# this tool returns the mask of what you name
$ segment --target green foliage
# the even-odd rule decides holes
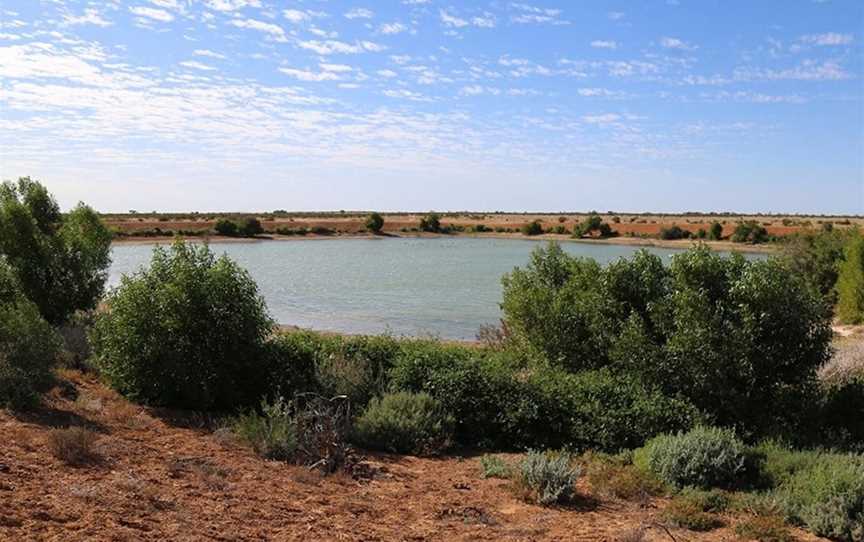
[[[859,324],[864,322],[864,236],[856,235],[851,238],[846,246],[844,260],[840,265],[836,287],[837,295],[837,306],[836,310],[838,319],[843,323],[850,324]]]
[[[520,229],[523,235],[532,236],[539,235],[543,233],[543,229],[541,223],[536,220],[531,222],[524,224]]]
[[[723,225],[716,221],[712,223],[708,232],[708,239],[716,241],[722,240],[723,236]]]
[[[0,258],[0,407],[23,409],[33,406],[37,401],[37,393],[47,387],[52,379],[52,369],[60,350],[60,338],[46,321],[42,318],[36,305],[27,299],[21,290],[14,271]]]
[[[685,230],[675,224],[667,228],[661,228],[659,235],[660,239],[667,240],[672,240],[685,239],[690,238],[691,234],[689,231]]]
[[[512,468],[506,461],[499,456],[487,454],[484,454],[480,459],[481,473],[481,478],[487,479],[490,478],[495,478],[506,479],[511,477],[512,473]]]
[[[581,470],[578,466],[574,466],[572,457],[568,453],[558,452],[551,452],[529,451],[519,465],[517,482],[526,492],[526,496],[535,502],[544,505],[569,502],[575,495],[575,483],[581,474]]]
[[[272,402],[262,401],[260,411],[252,410],[238,415],[230,419],[227,427],[240,441],[250,446],[261,456],[270,459],[287,461],[293,458],[298,444],[296,427],[288,403],[281,397]]]
[[[799,277],[778,260],[749,262],[739,255],[723,259],[702,245],[674,257],[668,270],[659,259],[644,252],[601,268],[595,261],[570,257],[555,244],[536,250],[527,266],[504,277],[503,307],[505,324],[517,344],[542,356],[550,365],[573,372],[604,367],[637,377],[671,396],[683,395],[720,425],[736,426],[746,434],[770,434],[781,420],[786,424],[802,420],[816,393],[816,371],[829,357],[831,332],[824,305]]]
[[[722,522],[714,515],[701,509],[698,503],[690,499],[682,497],[677,497],[670,502],[663,511],[661,516],[664,521],[675,527],[701,532],[713,530],[722,526]]]
[[[123,278],[119,287],[110,293],[106,301],[107,311],[98,318],[92,335],[96,364],[110,384],[131,399],[152,404],[197,409],[231,409],[258,400],[269,376],[261,370],[266,367],[264,341],[271,332],[272,324],[256,285],[247,272],[225,256],[217,258],[206,245],[198,247],[178,241],[169,249],[155,247],[150,268]]]
[[[598,214],[593,213],[579,224],[574,227],[573,237],[579,238],[589,235],[596,231],[601,239],[616,235],[612,228],[608,223],[604,222]]]
[[[810,232],[797,234],[786,239],[781,250],[781,257],[786,264],[820,295],[824,297],[828,305],[833,306],[836,302],[836,285],[840,265],[844,259],[844,246],[853,239],[858,232],[854,230],[850,233],[846,231],[835,230],[831,232]]]
[[[661,495],[666,492],[666,487],[656,476],[622,460],[617,456],[611,456],[590,452],[583,457],[585,465],[586,476],[593,492],[598,494],[622,499],[643,501],[649,497]]]
[[[792,542],[797,539],[792,535],[790,530],[781,517],[770,515],[765,516],[755,516],[749,517],[736,524],[734,530],[736,534],[743,539],[748,540],[753,540],[757,542]]]
[[[383,228],[384,224],[384,219],[378,212],[374,212],[368,216],[365,222],[365,228],[369,231],[375,233],[380,233]]]
[[[238,234],[245,237],[254,237],[264,233],[264,230],[259,220],[254,217],[245,217],[238,225]]]
[[[239,228],[236,222],[228,219],[221,219],[215,223],[214,229],[217,234],[230,237],[235,237],[239,235]]]
[[[431,212],[421,219],[419,226],[420,230],[426,232],[430,232],[437,233],[441,231],[440,215],[434,212]]]
[[[42,316],[51,324],[62,324],[76,311],[94,309],[102,294],[109,264],[111,234],[94,211],[81,203],[65,216],[61,214],[58,205],[42,184],[25,177],[16,182],[0,183],[0,253],[12,268],[26,296],[37,305]]]
[[[864,456],[831,454],[813,462],[805,468],[800,468],[786,479],[776,492],[781,507],[789,519],[802,524],[818,535],[840,540],[857,541],[864,539]]]
[[[738,224],[730,238],[732,242],[755,244],[764,243],[770,240],[767,230],[755,221],[749,221]]]
[[[652,439],[635,454],[634,461],[638,466],[651,472],[670,485],[680,488],[689,486],[698,488],[731,487],[738,485],[745,481],[748,474],[748,451],[733,431],[719,428],[698,427],[686,433],[660,435]]]
[[[409,453],[415,455],[436,455],[447,449],[451,443],[454,422],[452,417],[445,412],[441,404],[426,393],[415,394],[404,392],[397,392],[372,399],[355,424],[355,434],[358,441],[365,447],[399,453]]]

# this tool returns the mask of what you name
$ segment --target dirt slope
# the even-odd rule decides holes
[[[191,427],[205,420],[183,419],[130,405],[90,378],[76,373],[65,373],[70,385],[53,390],[46,400],[47,406],[36,414],[15,417],[0,410],[0,540],[178,540],[264,540],[405,541],[462,540],[616,540],[641,526],[649,526],[644,540],[672,540],[654,521],[666,501],[656,500],[642,504],[592,499],[587,485],[578,487],[585,498],[571,509],[551,509],[526,504],[516,498],[505,480],[480,480],[477,458],[425,459],[380,455],[366,457],[373,479],[340,475],[323,478],[303,468],[261,460],[250,452],[207,430]],[[66,466],[50,453],[46,445],[52,427],[88,426],[100,435],[96,445],[103,460],[81,467]],[[672,530],[675,540],[734,540],[731,518],[726,528],[704,534]],[[801,540],[818,540],[798,531]]]

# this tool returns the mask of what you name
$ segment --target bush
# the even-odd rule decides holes
[[[836,285],[840,265],[844,259],[844,248],[857,232],[853,232],[838,231],[816,233],[810,232],[796,234],[785,239],[781,249],[781,259],[816,292],[825,299],[827,304],[833,307],[836,302]]]
[[[736,227],[730,239],[732,242],[741,243],[759,244],[769,241],[769,237],[766,229],[754,221],[748,221],[740,224]]]
[[[565,503],[573,499],[575,492],[575,484],[581,473],[580,468],[572,465],[572,457],[567,453],[529,451],[519,465],[517,483],[527,499],[545,505],[560,503]]]
[[[796,540],[782,518],[776,516],[770,515],[768,516],[755,516],[747,518],[735,525],[734,531],[740,538],[748,540],[754,540],[758,542],[792,542]]]
[[[453,431],[453,418],[445,412],[440,403],[425,393],[415,394],[404,392],[383,395],[380,399],[374,397],[355,424],[355,435],[359,442],[366,447],[398,453],[407,453],[415,455],[435,455],[445,450],[450,445]]]
[[[297,441],[296,428],[288,404],[281,397],[271,403],[263,400],[259,411],[251,410],[229,420],[228,427],[232,433],[241,441],[252,447],[260,455],[268,459],[283,460],[288,460],[292,459],[297,449]]]
[[[88,429],[80,427],[72,427],[68,428],[51,430],[48,437],[48,449],[54,457],[71,466],[81,466],[99,462],[101,458],[94,446],[98,438],[96,434]]]
[[[214,229],[217,234],[230,237],[236,237],[239,233],[239,227],[234,221],[226,219],[221,219],[215,223]]]
[[[687,487],[705,488],[720,487],[731,487],[742,484],[748,475],[748,453],[746,447],[731,430],[706,427],[698,427],[686,433],[679,433],[675,435],[661,435],[651,440],[637,452],[634,460],[639,467],[653,473],[665,482],[678,488]]]
[[[37,402],[37,392],[44,390],[52,382],[53,374],[52,369],[60,351],[61,340],[49,324],[42,318],[36,305],[27,299],[21,290],[13,270],[0,258],[0,407],[19,409],[31,407]]]
[[[40,183],[24,177],[16,183],[6,182],[0,184],[0,254],[12,269],[26,297],[36,304],[42,316],[53,325],[63,324],[76,311],[94,309],[102,295],[109,265],[111,234],[94,211],[81,203],[67,214],[63,215],[54,199]]]
[[[689,231],[683,229],[676,225],[673,225],[667,228],[661,228],[659,235],[660,239],[667,240],[674,240],[685,239],[690,238],[691,235]]]
[[[524,235],[531,236],[539,235],[543,233],[543,229],[541,223],[536,220],[529,223],[523,225],[520,230]]]
[[[864,322],[864,237],[856,235],[848,243],[845,249],[845,259],[840,265],[836,287],[837,295],[837,316],[841,323],[850,324],[859,324]]]
[[[384,224],[384,219],[379,213],[375,212],[368,216],[365,222],[365,228],[369,231],[375,233],[380,233],[383,228]]]
[[[629,464],[624,463],[613,456],[606,456],[594,453],[588,453],[585,459],[585,472],[592,491],[600,495],[609,496],[622,499],[643,501],[652,496],[662,495],[666,490],[665,485],[654,475]]]
[[[670,502],[663,511],[661,516],[664,521],[675,527],[688,529],[694,531],[709,531],[721,527],[723,524],[716,516],[701,509],[698,503],[690,499],[678,497]]]
[[[110,293],[106,301],[106,311],[97,320],[92,336],[96,365],[110,384],[130,399],[157,405],[196,409],[232,409],[251,404],[260,398],[269,378],[263,370],[267,365],[264,343],[273,326],[254,282],[246,272],[225,256],[217,258],[206,246],[197,247],[178,241],[169,249],[155,247],[150,268],[123,278],[119,287]]]
[[[259,220],[254,217],[246,217],[238,224],[238,234],[247,237],[254,237],[264,233],[264,230]]]
[[[431,212],[421,219],[419,226],[419,230],[426,232],[431,232],[436,233],[441,231],[440,215],[436,214],[438,213]]]
[[[776,493],[781,507],[788,518],[805,526],[818,535],[840,540],[857,541],[864,539],[864,457],[852,455],[833,455],[824,457],[804,468],[800,468],[780,486]]]
[[[501,457],[489,454],[485,454],[480,458],[481,474],[481,478],[497,478],[506,479],[511,477],[511,468]]]
[[[707,236],[709,240],[713,240],[717,241],[722,240],[723,236],[723,227],[720,223],[715,221],[711,225]]]

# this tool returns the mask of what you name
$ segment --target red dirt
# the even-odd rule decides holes
[[[170,420],[182,419],[131,405],[87,376],[66,372],[72,385],[53,390],[41,411],[17,418],[0,410],[0,540],[238,540],[414,540],[618,540],[625,533],[647,525],[646,540],[672,540],[655,522],[666,501],[658,498],[644,505],[613,500],[593,500],[590,487],[581,481],[578,488],[584,499],[572,508],[544,508],[519,501],[504,480],[480,480],[477,457],[429,459],[372,454],[366,461],[379,474],[372,479],[356,480],[345,474],[321,478],[304,468],[266,461],[204,429],[189,427],[189,415],[181,425]],[[104,460],[100,463],[76,468],[66,466],[48,452],[46,442],[52,426],[87,425],[99,434],[97,448]],[[727,527],[706,534],[672,529],[676,540],[733,540],[734,518],[727,518]],[[819,540],[803,532],[794,531],[801,540]]]

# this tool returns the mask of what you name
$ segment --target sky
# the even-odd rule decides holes
[[[65,209],[82,200],[101,211],[435,210],[522,211],[711,211],[864,214],[864,3],[859,0],[681,0],[605,1],[305,0],[3,0],[0,4],[0,179],[30,175],[45,183]]]

